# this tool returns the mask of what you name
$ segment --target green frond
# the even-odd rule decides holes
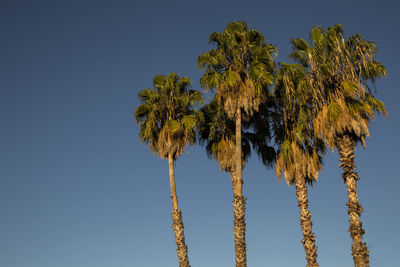
[[[336,38],[338,36],[343,36],[344,30],[344,29],[343,25],[339,24],[337,24],[335,25],[330,27],[326,30],[326,34],[328,37],[329,38]]]
[[[324,32],[322,28],[318,26],[314,26],[311,30],[310,35],[310,41],[315,44],[315,43],[319,43],[323,41],[324,39]]]
[[[138,106],[135,112],[135,118],[136,124],[138,124],[145,120],[147,120],[146,119],[148,115],[151,111],[151,106],[149,105],[143,105],[145,104]]]
[[[359,85],[356,83],[352,81],[348,80],[344,80],[341,85],[345,94],[349,96],[352,96],[357,97],[357,94],[359,89]]]
[[[351,115],[355,117],[358,116],[369,116],[370,114],[368,107],[367,108],[364,104],[363,106],[363,102],[355,99],[347,98],[346,101],[346,105]]]
[[[160,89],[166,85],[167,81],[167,77],[163,75],[159,74],[157,74],[153,79],[153,85],[155,88],[159,88]]]
[[[138,96],[139,100],[143,103],[147,101],[156,96],[157,96],[157,93],[150,89],[145,89],[141,91],[138,94]]]
[[[281,145],[280,150],[282,157],[285,162],[289,161],[291,159],[292,155],[291,145],[289,140],[285,140]]]
[[[302,39],[304,38],[295,39],[291,38],[290,41],[291,45],[292,43],[293,50],[297,50],[300,51],[305,52],[309,50],[309,45],[306,40]]]
[[[339,104],[337,102],[333,102],[333,101],[328,104],[327,113],[327,118],[332,121],[334,121],[341,117],[342,111]]]
[[[219,86],[221,82],[222,78],[220,73],[216,71],[208,71],[201,77],[200,82],[200,86],[203,88],[207,90],[212,90],[219,87]]]
[[[224,79],[228,87],[233,87],[238,86],[239,82],[240,84],[241,79],[240,75],[237,72],[228,70],[228,71],[224,73]]]
[[[194,115],[188,115],[184,116],[181,120],[181,122],[186,129],[192,129],[196,126],[197,120],[196,116]]]
[[[204,105],[204,98],[200,91],[194,90],[190,90],[188,91],[189,99],[190,104],[199,104]]]
[[[374,111],[380,114],[387,115],[386,108],[385,109],[385,104],[381,101],[375,98],[370,94],[367,94],[367,98],[366,101],[371,107]]]
[[[189,77],[182,77],[182,78],[176,81],[176,87],[182,91],[185,91],[185,88],[192,85],[191,81]]]
[[[165,126],[167,127],[168,132],[171,132],[173,134],[177,132],[179,129],[180,131],[180,125],[178,121],[171,119],[169,119],[166,124]]]
[[[297,51],[293,51],[289,56],[289,58],[293,60],[297,63],[301,64],[302,66],[307,67],[308,65],[307,57],[306,56],[304,52],[299,50],[295,50]]]

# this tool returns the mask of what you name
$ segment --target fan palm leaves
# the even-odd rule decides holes
[[[242,193],[243,184],[242,173],[242,119],[246,119],[246,116],[251,115],[258,110],[259,105],[262,101],[267,87],[272,84],[274,76],[274,62],[272,54],[277,51],[273,45],[267,43],[263,35],[258,31],[250,29],[245,22],[230,22],[222,33],[213,32],[210,36],[210,43],[216,44],[217,48],[204,53],[199,56],[197,62],[198,68],[206,70],[201,78],[200,83],[203,88],[212,90],[216,89],[216,97],[223,108],[229,119],[233,119],[235,123],[234,184],[234,228],[235,244],[236,266],[247,266],[247,261],[246,256],[245,223],[244,217],[245,213],[245,199]]]
[[[340,166],[344,171],[342,176],[346,184],[348,195],[348,213],[350,217],[350,234],[353,241],[352,248],[352,253],[355,266],[369,266],[369,252],[365,243],[362,239],[364,232],[360,218],[361,213],[363,210],[359,202],[356,187],[356,182],[359,178],[355,168],[354,155],[356,144],[359,140],[365,147],[365,137],[369,136],[369,124],[375,113],[386,113],[384,104],[374,97],[371,87],[375,82],[377,78],[384,78],[387,74],[383,65],[374,59],[377,49],[375,44],[362,38],[358,33],[346,39],[343,36],[343,26],[338,24],[325,30],[319,27],[313,27],[310,33],[310,41],[308,42],[303,39],[292,39],[293,49],[291,57],[308,69],[309,80],[314,89],[313,97],[317,107],[314,111],[313,120],[315,134],[323,139],[327,146],[332,149],[336,147],[339,153],[341,162]]]
[[[184,77],[180,78],[176,73],[172,73],[167,76],[161,75],[156,75],[153,80],[154,88],[141,90],[138,95],[141,103],[137,108],[135,112],[135,117],[136,121],[140,126],[139,139],[162,158],[168,159],[171,196],[173,207],[172,213],[173,225],[177,247],[177,252],[180,266],[185,267],[190,266],[187,254],[181,210],[179,210],[175,184],[174,167],[174,162],[183,151],[186,145],[193,145],[196,140],[196,129],[202,114],[194,109],[198,104],[203,102],[203,97],[199,91],[189,89],[191,82],[188,77]]]

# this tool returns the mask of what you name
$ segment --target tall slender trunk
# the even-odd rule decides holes
[[[359,179],[358,174],[355,170],[356,166],[354,161],[356,144],[355,140],[348,135],[344,135],[336,138],[336,144],[340,157],[341,164],[339,165],[343,170],[342,176],[346,185],[348,196],[348,200],[347,204],[348,208],[348,213],[350,217],[349,222],[350,223],[349,232],[352,239],[352,254],[355,267],[370,267],[369,258],[369,251],[366,244],[362,239],[365,232],[362,227],[362,223],[360,217],[363,209],[358,200],[358,196],[357,192],[356,183]]]
[[[236,114],[236,124],[235,161],[235,168],[233,173],[234,177],[234,197],[233,202],[234,224],[234,228],[235,254],[236,267],[247,267],[246,244],[245,235],[246,231],[245,216],[245,205],[246,200],[242,194],[243,181],[242,176],[242,151],[241,128],[242,124],[241,119],[241,110],[238,106]]]
[[[185,243],[184,229],[182,217],[182,212],[179,210],[175,184],[174,167],[174,162],[172,154],[169,154],[168,157],[169,169],[169,173],[171,192],[171,197],[173,206],[173,210],[171,211],[172,215],[172,228],[174,231],[175,237],[175,241],[178,249],[176,249],[180,267],[190,267],[187,252],[187,247]]]
[[[296,196],[297,194],[298,205],[300,208],[300,223],[303,235],[302,243],[304,247],[306,255],[307,263],[306,267],[315,267],[319,266],[317,262],[317,248],[315,244],[315,236],[312,230],[312,226],[311,213],[308,209],[308,196],[306,183],[304,177],[298,174],[295,178]]]

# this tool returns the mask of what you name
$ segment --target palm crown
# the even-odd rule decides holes
[[[275,166],[276,174],[280,178],[283,173],[288,184],[293,184],[297,174],[305,178],[310,184],[318,178],[318,173],[322,168],[322,157],[324,153],[324,146],[321,140],[314,136],[311,122],[313,105],[310,101],[311,97],[312,89],[302,66],[295,64],[282,64],[277,76],[275,90],[275,109],[277,114],[276,119],[274,124],[275,140],[279,147]]]
[[[195,130],[202,115],[193,108],[201,102],[203,102],[203,97],[199,91],[187,89],[191,84],[190,78],[186,77],[180,78],[176,73],[172,73],[167,76],[161,75],[156,75],[153,80],[154,89],[145,89],[138,93],[139,98],[142,104],[136,108],[135,116],[136,122],[141,125],[139,137],[142,142],[149,145],[151,150],[157,153],[160,157],[164,158],[168,157],[168,154],[172,154],[175,160],[183,151],[184,147],[188,144],[193,145],[196,140]]]
[[[267,43],[263,35],[258,31],[249,29],[246,23],[242,22],[230,22],[224,31],[220,33],[215,32],[210,35],[210,43],[217,44],[217,50],[213,49],[200,55],[196,63],[200,69],[206,69],[205,73],[200,80],[201,86],[207,89],[217,89],[217,99],[221,102],[229,118],[233,118],[238,107],[243,109],[245,113],[250,114],[257,109],[262,99],[264,89],[273,82],[274,62],[272,55],[277,50],[274,46]]]
[[[310,33],[310,43],[302,39],[292,39],[293,49],[291,57],[303,65],[308,71],[309,78],[314,88],[314,102],[316,106],[313,120],[316,135],[323,138],[329,147],[333,148],[335,137],[348,132],[364,144],[364,138],[369,135],[369,123],[374,117],[374,113],[386,113],[384,104],[373,96],[371,86],[377,78],[382,78],[387,75],[384,67],[381,63],[373,60],[377,50],[375,44],[363,39],[360,35],[356,34],[345,40],[343,36],[343,26],[338,24],[329,28],[325,31],[319,27],[313,27]]]

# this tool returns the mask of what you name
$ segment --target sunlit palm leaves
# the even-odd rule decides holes
[[[135,115],[136,122],[141,125],[139,136],[140,140],[150,146],[151,150],[157,153],[160,157],[165,158],[172,153],[174,160],[180,155],[187,144],[193,145],[196,140],[196,136],[195,131],[201,116],[199,112],[193,109],[203,101],[203,97],[199,91],[187,89],[191,84],[189,77],[179,78],[178,74],[172,73],[169,76],[157,75],[153,78],[154,89],[145,89],[139,92],[139,98],[142,103],[136,110]]]
[[[267,43],[263,35],[258,31],[250,29],[245,22],[230,22],[224,31],[220,33],[213,32],[210,36],[210,43],[217,45],[217,50],[213,49],[200,55],[197,61],[198,68],[206,70],[200,81],[201,87],[208,89],[217,89],[217,98],[223,105],[224,109],[230,118],[234,118],[237,107],[243,108],[246,114],[251,114],[257,110],[266,88],[273,83],[274,75],[274,64],[273,55],[278,50],[272,45]]]
[[[365,136],[369,135],[369,121],[374,118],[374,112],[386,114],[384,104],[373,96],[371,86],[377,78],[386,77],[386,70],[382,64],[373,59],[376,52],[376,45],[363,39],[360,35],[356,34],[345,40],[343,36],[343,26],[335,25],[325,31],[319,27],[312,27],[309,43],[303,39],[292,39],[293,49],[291,57],[301,63],[308,71],[309,78],[314,89],[314,100],[318,108],[314,115],[315,133],[322,138],[331,149],[335,146],[335,136],[347,133],[354,134],[364,144]]]

